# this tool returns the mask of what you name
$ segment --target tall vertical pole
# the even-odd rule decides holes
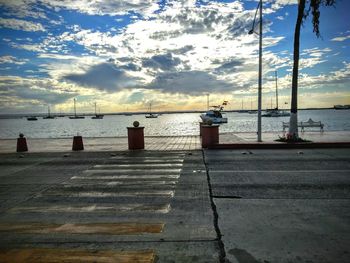
[[[259,12],[260,16],[259,21],[259,65],[259,71],[258,90],[258,136],[257,141],[260,142],[262,141],[261,117],[262,97],[262,0],[260,0],[259,6],[260,8]]]
[[[76,118],[76,98],[74,98],[74,115]]]
[[[207,112],[209,109],[209,92],[207,95]]]
[[[276,109],[278,109],[279,108],[278,103],[278,87],[277,80],[278,82],[277,77],[277,69],[275,72],[275,76],[276,90]]]

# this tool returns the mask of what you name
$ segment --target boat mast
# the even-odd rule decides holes
[[[95,115],[97,115],[96,108],[96,102],[94,103],[95,109]]]
[[[278,92],[277,77],[277,69],[275,72],[275,77],[276,91],[276,109],[278,109]]]
[[[74,115],[76,118],[76,98],[74,98]]]
[[[205,95],[207,95],[207,111],[209,111],[209,93]]]

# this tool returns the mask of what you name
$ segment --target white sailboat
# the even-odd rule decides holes
[[[102,114],[97,114],[96,107],[96,102],[94,103],[95,109],[95,116],[92,116],[91,119],[103,119],[104,115]]]
[[[69,119],[83,119],[86,117],[82,116],[78,116],[76,113],[76,98],[74,98],[74,116],[70,116]]]
[[[276,91],[276,108],[266,109],[265,113],[261,115],[263,116],[261,117],[285,117],[290,116],[290,113],[284,110],[280,110],[278,107],[278,93],[277,76],[277,71],[275,71],[275,75]]]
[[[152,103],[150,103],[149,109],[149,113],[145,115],[145,118],[158,118],[158,115],[157,114],[153,114],[152,111]]]
[[[55,116],[51,115],[50,111],[50,107],[48,104],[48,115],[42,118],[45,119],[55,119]]]

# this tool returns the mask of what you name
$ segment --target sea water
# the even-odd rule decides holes
[[[107,115],[102,119],[92,119],[88,116],[83,119],[70,119],[67,117],[58,117],[54,119],[43,119],[39,116],[37,121],[29,121],[25,118],[13,119],[0,119],[0,139],[6,139],[17,138],[20,132],[29,138],[67,138],[78,134],[87,137],[116,137],[127,136],[127,127],[130,127],[134,121],[139,121],[141,126],[145,127],[144,132],[146,136],[166,136],[195,135],[199,135],[199,128],[200,114],[196,113],[177,113],[175,114],[165,114],[153,119],[148,119],[143,115],[134,115],[130,116],[118,115]],[[310,118],[314,121],[321,121],[324,125],[324,131],[350,131],[350,110],[299,110],[298,115],[298,121],[306,121]],[[228,112],[226,115],[228,119],[228,123],[220,125],[220,133],[233,132],[257,132],[257,114],[242,113],[234,112]],[[282,131],[282,121],[289,121],[289,117],[262,117],[262,132]]]

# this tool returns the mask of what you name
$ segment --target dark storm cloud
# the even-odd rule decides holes
[[[81,74],[73,74],[65,75],[62,79],[84,86],[97,88],[97,89],[110,92],[115,92],[138,84],[138,79],[128,76],[125,71],[117,67],[111,63],[102,63],[95,65],[91,66],[85,73]]]
[[[220,80],[213,76],[205,72],[199,71],[187,71],[185,72],[165,73],[161,73],[145,88],[160,90],[169,93],[179,93],[195,95],[203,94],[203,93],[211,91],[219,92],[232,90],[232,85],[224,81]]]
[[[173,57],[171,53],[166,53],[168,54],[160,55],[155,55],[148,59],[144,59],[142,63],[142,66],[145,67],[154,68],[152,69],[170,70],[181,63],[181,60],[178,58]]]
[[[230,73],[238,71],[240,67],[242,67],[244,63],[243,61],[235,60],[234,60],[222,64],[214,70],[218,73]]]
[[[71,92],[63,92],[55,90],[49,81],[34,81],[23,79],[19,80],[15,79],[13,80],[3,80],[0,87],[0,96],[15,97],[23,99],[39,101],[45,104],[57,104],[62,103],[73,97],[77,95],[77,93]]]

